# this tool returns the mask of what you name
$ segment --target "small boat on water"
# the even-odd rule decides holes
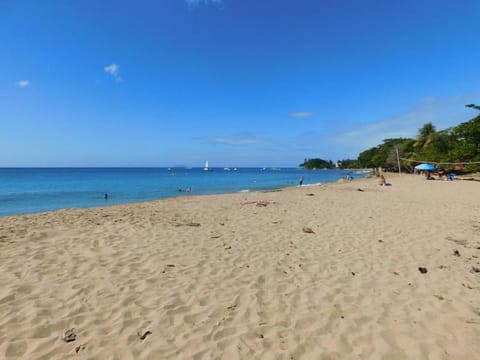
[[[209,169],[209,164],[208,159],[205,163],[204,169],[202,170],[207,171],[211,171],[210,167]]]

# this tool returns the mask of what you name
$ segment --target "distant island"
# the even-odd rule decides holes
[[[335,167],[334,163],[330,160],[324,160],[319,158],[316,158],[312,159],[305,159],[303,163],[298,166],[311,170],[316,169],[331,169]]]

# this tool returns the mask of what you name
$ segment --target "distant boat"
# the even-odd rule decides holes
[[[224,167],[224,171],[229,171],[232,170],[228,167]]]
[[[210,167],[209,169],[209,164],[208,159],[205,163],[204,169],[202,170],[207,171],[211,171]]]

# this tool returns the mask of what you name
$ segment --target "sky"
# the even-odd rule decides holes
[[[211,167],[246,167],[255,166],[296,167],[306,158],[320,158],[334,161],[357,157],[359,153],[392,137],[414,137],[422,125],[431,121],[439,131],[476,117],[477,112],[464,105],[480,102],[479,0],[262,0],[81,0],[0,0],[0,167],[29,166],[202,166],[207,159]]]

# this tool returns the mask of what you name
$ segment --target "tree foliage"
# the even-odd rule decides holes
[[[466,106],[466,107],[473,108],[479,110],[480,110],[480,106],[478,106],[474,104],[469,104],[467,105]]]
[[[462,123],[457,126],[443,130],[437,131],[433,123],[428,122],[418,130],[418,133],[415,139],[401,138],[384,140],[382,144],[366,150],[359,154],[358,163],[360,167],[380,167],[392,170],[398,170],[397,153],[397,149],[399,158],[408,159],[401,162],[401,167],[406,170],[412,170],[417,163],[414,161],[427,161],[439,163],[464,163],[480,161],[480,115],[469,121]],[[480,165],[471,164],[466,167],[466,171],[480,171]],[[480,110],[480,106],[470,103],[467,107]],[[454,164],[449,165],[447,164],[442,168],[451,169],[455,168]]]
[[[439,163],[459,163],[480,162],[480,114],[474,118],[451,128],[438,131],[432,122],[427,122],[419,129],[417,135],[414,139],[406,138],[399,138],[385,139],[381,144],[361,152],[356,160],[349,159],[338,161],[339,168],[382,168],[393,171],[398,171],[398,158],[404,159],[400,165],[403,170],[412,171],[418,160]],[[334,168],[333,162],[320,159],[305,159],[304,163],[300,165],[308,169]],[[464,171],[480,171],[480,164],[470,164],[465,167]],[[455,170],[455,164],[440,166],[446,170]],[[469,104],[465,106],[480,111],[480,106]]]
[[[298,166],[303,167],[307,169],[322,169],[326,168],[331,170],[334,166],[333,162],[330,160],[326,160],[318,158],[313,158],[315,159],[305,159],[303,163]]]
[[[429,146],[433,140],[434,136],[435,138],[436,129],[432,122],[427,122],[423,127],[418,130],[418,134],[416,138],[416,140],[413,146],[418,149],[423,149]]]
[[[394,170],[398,170],[397,151],[400,158],[412,152],[413,144],[414,140],[403,138],[394,138],[392,139],[387,139],[383,140],[383,144],[377,146],[369,149],[359,154],[358,161],[361,168],[372,168],[377,167],[388,168]]]
[[[353,159],[345,159],[337,162],[338,167],[341,169],[353,169],[360,168],[358,161],[359,160]]]

